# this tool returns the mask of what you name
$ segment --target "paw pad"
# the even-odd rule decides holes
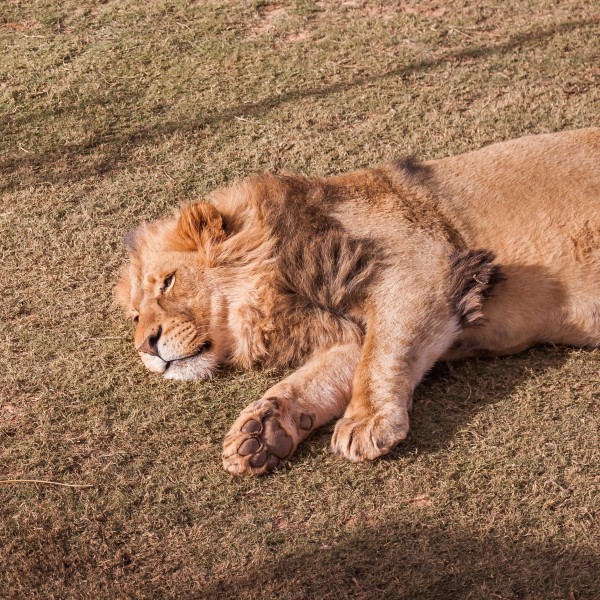
[[[293,439],[282,429],[278,420],[271,418],[266,421],[264,428],[263,438],[270,453],[282,459],[286,458],[291,452],[293,444]]]
[[[236,474],[247,473],[261,473],[271,471],[278,467],[283,460],[290,456],[294,448],[294,440],[281,425],[279,416],[276,412],[279,406],[279,401],[275,398],[268,398],[262,405],[260,409],[252,416],[248,415],[239,429],[232,429],[225,441],[223,458],[225,467],[229,472]],[[302,415],[300,427],[310,429],[314,423],[311,415]]]
[[[253,455],[251,459],[249,460],[249,464],[254,467],[261,467],[267,462],[268,456],[267,451],[263,449],[259,452]]]
[[[262,430],[262,426],[261,422],[254,419],[249,419],[251,420],[247,421],[241,429],[242,432],[252,434],[259,434]]]
[[[251,438],[246,440],[240,445],[238,449],[238,453],[242,456],[246,456],[254,453],[258,450],[260,446],[260,442],[255,438]]]
[[[301,430],[308,431],[312,429],[314,421],[314,415],[305,413],[303,413],[300,417],[299,425]]]

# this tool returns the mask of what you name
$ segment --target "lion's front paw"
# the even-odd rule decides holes
[[[277,468],[283,459],[290,457],[298,443],[299,437],[293,422],[285,412],[278,398],[267,398],[253,403],[242,412],[225,438],[223,450],[223,466],[229,472],[236,475],[249,474],[256,475],[271,471]]]
[[[353,462],[358,462],[375,459],[388,453],[401,441],[406,438],[409,428],[409,422],[407,413],[392,421],[380,415],[366,417],[346,416],[337,422],[334,431],[331,446],[333,452],[348,459]]]

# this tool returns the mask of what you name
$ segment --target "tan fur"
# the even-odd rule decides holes
[[[407,160],[380,168],[319,179],[290,174],[256,176],[214,193],[207,202],[186,206],[172,218],[143,225],[127,238],[131,257],[116,288],[117,300],[137,322],[134,340],[147,367],[173,379],[205,378],[226,362],[245,369],[257,364],[299,368],[244,410],[224,440],[223,464],[229,472],[257,474],[277,467],[313,429],[343,414],[334,431],[332,449],[353,461],[373,459],[386,453],[408,434],[412,390],[436,361],[485,354],[509,354],[543,342],[588,346],[600,346],[600,128],[524,138],[494,145],[467,154],[425,163]]]

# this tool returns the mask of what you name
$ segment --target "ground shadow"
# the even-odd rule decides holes
[[[559,34],[598,24],[598,18],[590,18],[556,24],[549,28],[516,33],[504,43],[466,48],[394,68],[383,73],[360,77],[326,86],[291,91],[266,98],[257,102],[241,104],[223,111],[199,115],[182,121],[164,120],[139,130],[120,133],[112,131],[96,136],[90,141],[76,143],[57,149],[45,149],[22,156],[10,156],[0,161],[0,174],[5,181],[4,185],[0,185],[0,192],[11,191],[42,183],[60,183],[75,182],[85,178],[109,172],[118,167],[129,154],[129,148],[175,132],[192,132],[207,126],[230,121],[235,117],[256,117],[284,104],[312,97],[322,97],[342,92],[374,82],[430,70],[444,63],[453,63],[468,59],[476,59],[496,54],[502,54],[523,46],[535,44]],[[70,165],[68,169],[46,170],[57,162]],[[85,160],[101,147],[103,156]],[[28,176],[24,177],[22,169],[28,169]]]
[[[512,536],[502,533],[460,530],[455,526],[423,525],[416,514],[414,519],[399,523],[392,523],[350,534],[335,542],[328,548],[318,547],[279,559],[234,570],[227,578],[211,583],[198,596],[205,598],[405,598],[410,599],[529,598],[595,598],[600,587],[600,555],[595,549],[587,547],[567,547],[558,540],[547,539],[535,542],[516,533]]]
[[[560,369],[568,359],[571,349],[566,347],[540,346],[514,356],[485,359],[470,359],[458,362],[437,364],[415,391],[411,420],[411,429],[408,439],[381,460],[394,460],[401,456],[435,452],[448,447],[459,431],[465,428],[472,419],[487,406],[508,400],[516,388],[523,385],[529,380]],[[300,461],[307,456],[329,446],[334,423],[318,432],[301,447],[291,462]]]
[[[455,363],[439,363],[416,390],[415,395],[412,422],[414,433],[409,439],[406,445],[409,449],[418,448],[419,452],[436,451],[446,447],[456,434],[461,429],[481,411],[487,406],[501,402],[508,401],[517,388],[526,384],[529,380],[540,377],[547,373],[560,370],[568,359],[572,349],[546,346],[533,348],[518,355],[485,359],[469,359]]]

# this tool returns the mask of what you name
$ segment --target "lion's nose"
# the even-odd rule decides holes
[[[144,341],[137,349],[138,352],[142,352],[151,355],[155,356],[159,356],[157,345],[162,332],[162,327],[159,327],[158,331],[154,334],[149,335]]]

